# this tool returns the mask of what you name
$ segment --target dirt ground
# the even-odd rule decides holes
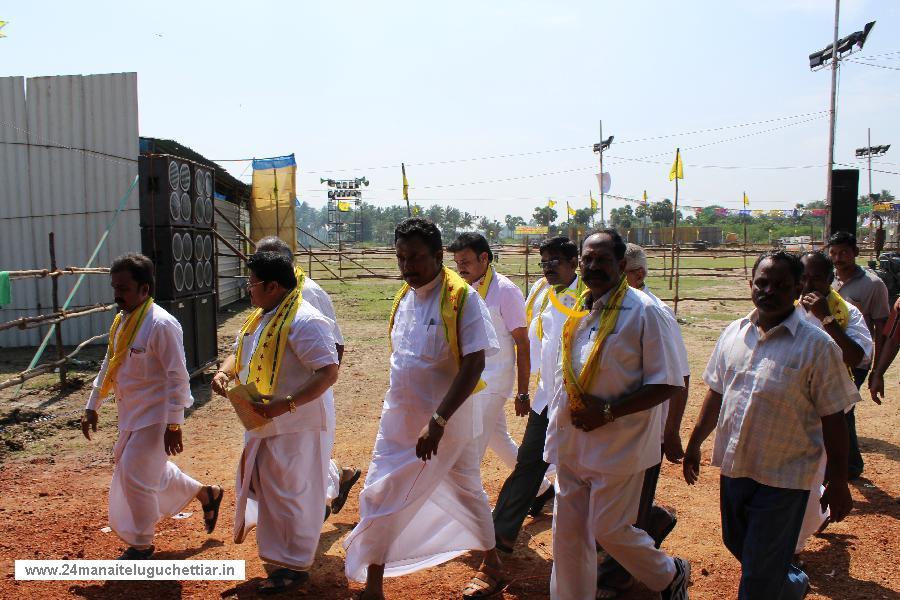
[[[107,523],[107,491],[112,471],[111,450],[116,435],[114,402],[101,410],[101,429],[90,443],[75,428],[90,387],[63,394],[47,388],[32,390],[13,403],[8,392],[0,396],[4,406],[21,409],[16,418],[4,409],[0,427],[0,560],[0,598],[39,597],[46,600],[58,598],[252,598],[263,573],[252,534],[242,546],[232,543],[234,472],[242,444],[242,430],[225,399],[211,396],[208,383],[200,381],[194,387],[195,404],[185,424],[185,452],[175,460],[188,473],[205,483],[221,483],[227,489],[217,530],[206,536],[198,503],[191,506],[191,518],[164,521],[157,527],[157,558],[246,559],[248,582],[28,582],[13,580],[14,559],[103,559],[116,557],[124,547],[114,534],[100,531]],[[858,431],[866,465],[864,477],[851,485],[855,507],[850,517],[811,541],[803,555],[812,583],[811,599],[900,599],[900,572],[896,562],[900,552],[900,468],[900,390],[897,367],[889,372],[888,400],[880,407],[866,399],[858,408]],[[384,319],[355,319],[353,310],[335,294],[337,309],[348,343],[335,394],[339,423],[334,455],[341,464],[367,467],[378,424],[388,367]],[[717,469],[705,468],[698,486],[689,488],[680,477],[680,466],[663,463],[657,501],[677,509],[679,524],[663,545],[667,551],[689,559],[693,572],[692,599],[734,598],[740,569],[721,542]],[[549,511],[538,519],[527,519],[513,556],[505,561],[512,578],[503,599],[546,599],[551,565],[551,519]],[[341,541],[358,520],[357,487],[340,515],[332,516],[323,526],[319,552],[310,583],[296,594],[303,597],[337,599],[352,598],[360,587],[344,578]],[[692,315],[683,327],[694,373],[688,410],[681,430],[685,441],[694,422],[705,391],[699,377],[721,328],[750,306],[682,306],[683,314]],[[388,598],[431,599],[456,598],[478,562],[474,556],[465,556],[447,564],[385,583]],[[508,471],[489,451],[483,470],[484,487],[494,501]],[[226,348],[241,321],[241,313],[221,313],[220,348]],[[525,424],[508,410],[511,435],[520,440]],[[626,597],[643,600],[658,597],[638,584]],[[6,367],[12,371],[22,360],[8,353]],[[704,445],[704,460],[708,466],[711,440]]]

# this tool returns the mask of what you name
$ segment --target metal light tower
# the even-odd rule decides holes
[[[873,195],[872,188],[872,179],[871,160],[874,155],[875,157],[884,155],[890,147],[890,144],[887,145],[871,146],[871,130],[869,127],[868,132],[868,145],[864,148],[858,148],[854,151],[857,158],[861,158],[866,157],[868,164],[868,187],[869,189],[868,198],[871,203]]]
[[[607,140],[603,140],[602,119],[600,122],[600,142],[593,145],[593,151],[599,155],[600,174],[598,180],[600,191],[600,201],[601,223],[601,227],[606,227],[604,204],[603,173],[603,152],[609,148],[614,138],[611,134]]]
[[[826,207],[828,211],[826,219],[826,231],[830,231],[831,223],[832,189],[832,175],[834,160],[834,144],[836,121],[836,99],[837,71],[839,60],[857,51],[862,49],[869,33],[874,26],[875,21],[866,24],[863,30],[855,32],[838,40],[840,0],[835,0],[835,13],[833,37],[833,42],[825,48],[809,55],[809,61],[811,70],[815,71],[825,67],[829,60],[831,68],[831,86],[829,116],[829,131],[826,198]]]
[[[355,242],[360,240],[362,236],[360,215],[362,191],[360,187],[369,185],[369,181],[365,177],[345,180],[320,179],[320,183],[325,183],[329,186],[328,195],[328,203],[327,242],[332,243],[337,243],[340,251],[343,241]],[[352,208],[356,208],[351,221],[345,222],[341,217],[341,213],[350,212]],[[349,230],[344,226],[349,224]]]

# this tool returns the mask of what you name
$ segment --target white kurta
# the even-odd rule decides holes
[[[518,446],[509,435],[504,405],[511,396],[517,379],[516,360],[516,344],[510,332],[526,327],[525,300],[521,290],[505,276],[495,271],[485,299],[500,348],[498,352],[486,360],[482,378],[487,384],[486,388],[472,397],[478,414],[476,418],[482,419],[482,432],[478,439],[479,451],[482,457],[489,447],[510,468],[514,468],[517,460]],[[471,286],[478,290],[481,280]]]
[[[201,484],[183,473],[175,464],[167,460],[163,439],[167,423],[180,424],[184,422],[184,409],[193,403],[185,361],[181,326],[175,318],[155,303],[149,310],[117,374],[114,387],[118,408],[118,424],[119,436],[114,448],[115,465],[109,493],[109,525],[123,541],[132,546],[144,546],[152,543],[155,526],[161,519],[178,513],[200,492]],[[108,358],[105,358],[86,407],[98,411],[104,399],[100,397],[99,388],[108,367]]]
[[[321,529],[326,493],[329,456],[324,453],[329,432],[326,404],[333,401],[329,394],[324,394],[317,399],[297,407],[296,412],[280,415],[264,426],[245,433],[245,444],[237,472],[234,538],[240,544],[255,526],[260,558],[268,565],[306,571],[313,562]],[[290,327],[288,341],[274,389],[276,398],[295,393],[305,385],[316,370],[338,362],[333,333],[333,322],[307,302],[302,302]],[[274,309],[264,316],[256,331],[248,335],[243,344],[242,356],[238,357],[242,381],[248,382],[249,362],[265,326],[275,313]]]
[[[572,426],[561,368],[556,368],[556,391],[550,405],[550,421],[544,459],[558,465],[557,486],[553,528],[554,560],[551,582],[551,598],[578,600],[595,597],[597,583],[595,541],[640,581],[656,592],[666,588],[674,576],[675,567],[672,559],[655,547],[651,536],[632,526],[637,515],[644,470],[659,462],[660,421],[656,412],[647,410],[625,416],[590,432],[584,432]],[[683,386],[683,376],[678,367],[677,349],[672,341],[663,311],[645,294],[629,288],[626,292],[615,329],[607,337],[597,368],[587,392],[613,404],[645,385],[658,384]],[[580,321],[573,344],[573,369],[578,374],[590,353],[600,316],[598,307],[608,300],[609,293],[599,300],[590,313]]]
[[[795,552],[799,553],[803,550],[808,540],[822,525],[830,515],[830,511],[827,507],[823,512],[820,501],[825,489],[821,483],[825,479],[826,457],[823,453],[820,462],[814,484],[810,492]],[[860,311],[854,305],[847,303],[849,318],[848,326],[845,331],[850,338],[862,348],[864,355],[861,365],[869,365],[873,350],[873,342],[868,328]],[[798,312],[801,317],[820,328],[824,329],[820,320],[800,305]],[[855,399],[848,399],[848,410],[855,403]]]
[[[364,488],[359,497],[360,522],[343,542],[346,553],[345,568],[348,579],[361,582],[366,580],[368,565],[385,564],[385,577],[398,576],[442,563],[470,550],[486,550],[494,546],[494,532],[490,506],[480,478],[480,459],[476,445],[473,403],[469,398],[449,420],[436,455],[425,463],[415,456],[416,441],[457,375],[458,367],[447,342],[439,310],[439,293],[443,274],[419,290],[410,290],[398,305],[391,334],[392,344],[390,386],[386,394],[378,433]],[[486,306],[475,290],[470,287],[467,300],[459,319],[459,336],[462,356],[483,350],[489,357],[497,351],[498,345]]]

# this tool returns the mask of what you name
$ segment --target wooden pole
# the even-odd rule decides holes
[[[673,280],[675,269],[677,234],[678,210],[678,165],[680,158],[680,148],[676,148],[675,175],[675,193],[673,211],[672,242],[671,252],[672,260],[669,281],[669,289],[671,290],[673,286]]]
[[[60,321],[55,328],[55,334],[57,354],[57,359],[62,360],[64,357],[63,342],[61,329],[62,325]],[[57,266],[55,250],[55,233],[51,231],[49,234],[49,248],[51,271],[57,271]],[[52,305],[54,313],[59,312],[58,281],[58,275],[52,278]],[[61,388],[65,388],[67,381],[67,370],[64,361],[59,365],[59,380]]]
[[[524,238],[525,249],[524,247],[525,265],[524,264],[525,292],[527,296],[529,288],[529,269],[528,265],[530,248],[529,239],[528,235],[525,235]]]
[[[743,242],[744,240],[743,249],[743,262],[744,274],[745,278],[748,278],[747,257],[747,250],[748,240],[747,225],[748,215],[744,214],[742,219],[743,223]],[[746,198],[746,193],[744,192],[743,198]],[[743,205],[746,210],[746,202]]]
[[[280,238],[280,223],[279,200],[278,194],[277,175],[277,170],[273,168],[273,178],[275,210],[276,218],[276,231],[275,235]]]

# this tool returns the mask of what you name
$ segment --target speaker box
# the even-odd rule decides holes
[[[190,163],[167,155],[140,155],[139,160],[139,191],[140,225],[144,227],[157,226],[192,226],[193,206],[191,198],[193,176]]]
[[[154,297],[163,300],[178,298],[196,293],[196,278],[194,256],[194,230],[190,228],[166,227],[141,228],[141,239],[142,253],[151,259],[155,266],[155,277],[156,289]]]
[[[859,170],[855,169],[835,169],[832,173],[832,201],[829,236],[841,230],[856,234],[858,196]]]
[[[160,306],[175,317],[182,326],[183,334],[183,342],[187,369],[189,373],[197,369],[199,365],[197,353],[197,339],[195,334],[196,326],[196,318],[195,297],[186,297],[178,299],[154,301]]]
[[[193,172],[192,187],[193,209],[193,215],[192,223],[195,228],[208,228],[212,227],[214,218],[213,203],[213,195],[214,189],[212,172],[207,168],[200,166],[195,166]]]
[[[213,235],[210,229],[197,229],[194,233],[193,255],[195,282],[195,291],[198,293],[205,293],[214,291],[216,264],[214,253]]]
[[[196,295],[193,299],[195,315],[194,314],[195,334],[198,366],[202,366],[216,359],[218,354],[216,308],[216,297],[214,293]]]

